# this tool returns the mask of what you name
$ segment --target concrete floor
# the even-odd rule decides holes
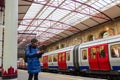
[[[77,76],[64,75],[60,74],[50,73],[40,72],[39,75],[39,80],[107,80],[105,79],[101,79],[89,78]],[[18,79],[17,80],[28,80],[28,74],[26,70],[18,70]],[[17,79],[9,79],[11,80],[15,80]],[[0,80],[2,80],[1,77]],[[7,80],[8,80],[8,79],[7,78]]]
[[[88,78],[78,76],[74,76],[66,75],[58,74],[50,73],[40,72],[39,75],[39,80],[104,80],[106,79],[102,79]],[[27,72],[28,71],[23,70],[19,70],[18,76],[18,80],[27,80],[28,75]]]

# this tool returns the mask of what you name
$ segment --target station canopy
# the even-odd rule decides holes
[[[23,44],[25,44],[31,39],[35,37],[39,40],[40,44],[48,45],[52,43],[67,37],[79,32],[81,32],[91,27],[98,25],[107,21],[113,20],[115,18],[120,16],[120,0],[19,0],[19,9],[18,16],[19,14],[18,25],[18,40],[19,46]]]

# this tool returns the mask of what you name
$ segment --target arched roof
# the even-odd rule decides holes
[[[64,38],[70,36],[75,33],[83,31],[89,28],[99,24],[103,23],[107,21],[113,20],[115,18],[120,16],[120,0],[19,0],[19,9],[18,16],[19,14],[18,25],[18,42],[24,44],[32,38],[35,37],[37,37],[41,44],[43,44],[47,45]],[[2,4],[1,2],[0,6]]]

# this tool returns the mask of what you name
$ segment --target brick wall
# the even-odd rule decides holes
[[[115,19],[117,20],[107,22],[103,24],[98,25],[94,27],[90,28],[86,30],[73,35],[66,38],[62,40],[56,42],[52,44],[47,47],[48,51],[56,50],[56,46],[57,47],[61,48],[61,46],[63,43],[65,48],[66,47],[78,44],[85,42],[88,42],[90,40],[88,39],[90,35],[93,35],[95,39],[96,40],[101,38],[101,34],[106,31],[107,32],[109,33],[109,36],[112,36],[120,34],[120,19]]]

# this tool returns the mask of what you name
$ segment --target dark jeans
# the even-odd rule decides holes
[[[34,75],[34,80],[38,80],[38,73],[34,73],[36,74],[29,74],[29,76],[28,80],[32,80],[32,79]]]

